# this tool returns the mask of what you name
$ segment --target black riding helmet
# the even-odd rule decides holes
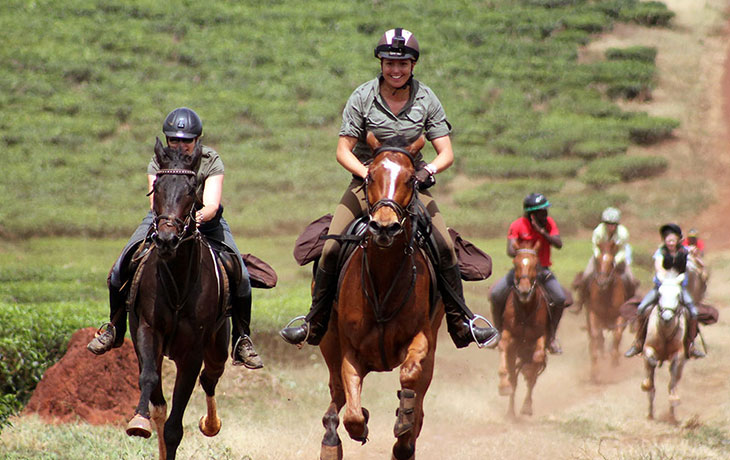
[[[203,127],[200,117],[191,109],[185,107],[181,107],[175,109],[167,115],[163,123],[162,130],[165,136],[175,138],[192,139],[201,136]]]
[[[531,193],[525,198],[523,202],[523,206],[524,212],[528,213],[549,207],[551,204],[543,194],[537,193]]]
[[[662,238],[666,238],[666,236],[672,233],[676,234],[681,240],[682,236],[682,230],[677,224],[671,223],[660,226],[660,233]]]
[[[418,42],[413,34],[408,30],[401,28],[387,30],[380,39],[374,50],[374,57],[382,59],[411,59],[418,62],[420,52]]]

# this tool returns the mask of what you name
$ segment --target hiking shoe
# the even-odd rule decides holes
[[[237,341],[233,349],[231,357],[232,357],[232,364],[236,366],[242,365],[249,369],[259,369],[263,367],[263,363],[260,357],[254,348],[253,344],[249,336],[243,334]]]

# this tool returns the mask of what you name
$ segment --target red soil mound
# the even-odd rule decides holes
[[[126,338],[124,345],[101,356],[95,356],[86,349],[86,345],[93,337],[95,328],[86,328],[75,332],[70,341],[67,352],[62,359],[46,371],[26,407],[26,412],[36,413],[49,422],[65,422],[83,420],[92,424],[125,423],[133,414],[139,398],[137,361],[132,342]]]

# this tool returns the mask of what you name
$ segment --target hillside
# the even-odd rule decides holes
[[[7,0],[0,7],[0,57],[5,64],[0,70],[0,144],[8,173],[0,185],[5,204],[0,211],[0,234],[10,237],[48,235],[127,236],[147,207],[144,171],[164,115],[176,106],[190,106],[200,113],[205,123],[204,142],[221,152],[227,169],[224,199],[227,217],[237,234],[289,234],[332,208],[349,177],[333,160],[341,109],[352,89],[379,72],[371,51],[383,30],[398,25],[416,32],[423,49],[416,76],[434,89],[442,101],[453,126],[457,165],[439,177],[438,193],[452,225],[479,236],[502,235],[506,222],[519,212],[522,196],[537,189],[549,194],[567,233],[595,223],[601,207],[633,201],[624,184],[664,172],[669,163],[660,155],[642,153],[644,148],[668,137],[679,124],[676,117],[648,116],[644,107],[657,83],[655,47],[621,46],[588,56],[581,51],[603,32],[628,23],[643,29],[671,27],[674,14],[661,3],[630,0],[493,0],[486,2],[437,0],[413,9],[408,1],[367,2],[348,0],[253,2],[181,2],[174,8],[152,0],[117,2],[105,0],[33,1]],[[638,102],[626,110],[617,104],[630,99]],[[652,203],[639,199],[635,212]]]

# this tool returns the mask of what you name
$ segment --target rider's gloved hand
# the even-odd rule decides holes
[[[423,165],[425,166],[419,168],[415,173],[415,179],[419,190],[424,190],[429,188],[435,184],[436,182],[433,172],[428,168],[428,165]]]

